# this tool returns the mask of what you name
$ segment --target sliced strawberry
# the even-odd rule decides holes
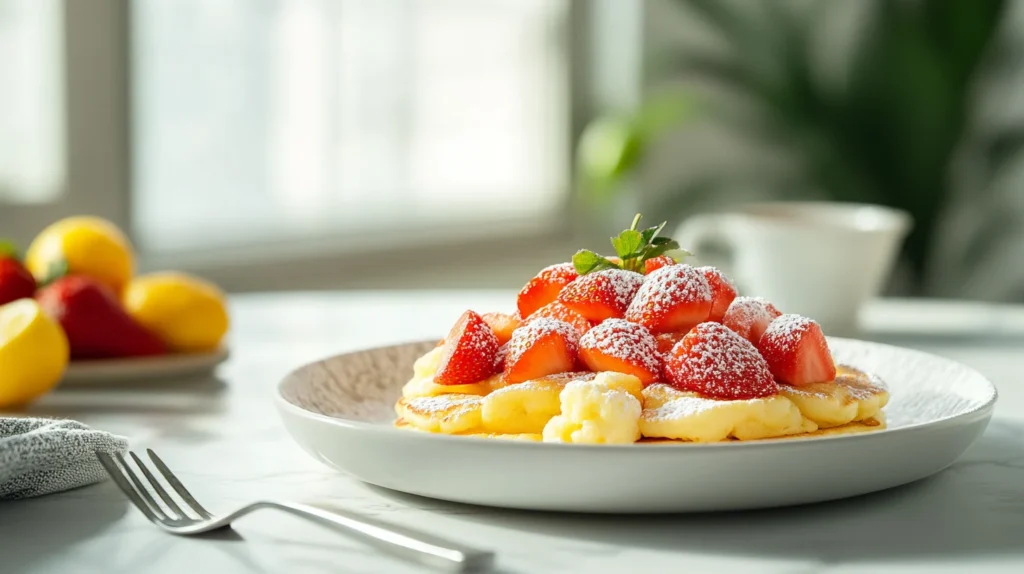
[[[737,295],[737,290],[730,280],[719,269],[709,266],[706,266],[697,268],[704,276],[708,282],[712,295],[712,306],[709,321],[721,322],[730,305]]]
[[[497,337],[499,344],[505,344],[511,337],[512,332],[522,324],[518,314],[512,314],[496,312],[490,312],[482,315],[482,319],[487,323]]]
[[[673,265],[677,263],[674,259],[666,255],[661,255],[644,261],[645,269],[645,274],[649,274],[656,270],[666,266]]]
[[[761,298],[740,296],[734,299],[722,318],[721,323],[752,343],[757,345],[760,338],[772,321],[781,315],[780,311],[767,301]]]
[[[765,360],[751,343],[719,323],[707,322],[698,325],[679,341],[665,359],[665,373],[671,385],[679,390],[695,392],[710,398],[733,400],[742,400],[770,396],[778,393],[778,386]]]
[[[645,327],[620,319],[608,319],[592,329],[580,339],[580,357],[589,369],[596,372],[605,371],[612,371],[636,376],[645,386],[660,379],[661,361],[657,343],[653,335]]]
[[[644,276],[635,272],[618,269],[608,269],[583,275],[564,289],[559,295],[558,300],[567,307],[575,311],[590,321],[602,321],[609,318],[622,318],[631,301],[644,282]]]
[[[785,314],[773,320],[760,339],[758,347],[776,380],[795,386],[831,381],[835,379],[836,367],[824,335],[819,325],[813,320],[794,314]]]
[[[527,322],[537,318],[548,318],[562,321],[569,324],[575,328],[581,336],[591,329],[591,322],[575,311],[567,307],[557,300],[546,305],[528,317]]]
[[[661,268],[648,275],[625,313],[626,319],[644,326],[654,333],[681,331],[687,331],[697,324],[708,320],[712,305],[712,292],[703,274],[689,265],[679,264]]]
[[[553,374],[574,370],[577,358],[579,337],[575,328],[564,322],[547,318],[537,318],[515,330],[508,344],[508,355],[505,362],[504,377],[509,384],[518,383]]]
[[[564,287],[574,281],[577,277],[577,273],[572,263],[561,263],[544,268],[522,288],[518,295],[517,304],[520,317],[528,317],[542,307],[555,300]]]
[[[663,355],[669,353],[676,343],[684,337],[689,331],[678,331],[676,332],[661,333],[656,336],[656,340],[659,352]]]
[[[481,316],[472,311],[466,311],[459,319],[446,337],[439,366],[434,378],[435,383],[443,385],[455,385],[475,383],[495,373],[495,364],[499,346],[497,337]]]

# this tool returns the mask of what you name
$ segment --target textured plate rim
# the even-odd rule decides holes
[[[876,440],[896,434],[915,434],[959,424],[966,424],[991,417],[998,398],[998,391],[994,384],[975,369],[960,362],[930,353],[883,343],[836,337],[827,337],[831,341],[871,345],[922,356],[956,365],[987,385],[989,394],[983,402],[963,412],[894,428],[887,428],[875,431],[808,437],[784,437],[746,441],[727,441],[711,443],[681,443],[672,445],[636,443],[632,444],[598,445],[487,439],[476,437],[409,431],[378,423],[372,423],[312,412],[290,402],[284,396],[284,387],[295,374],[320,361],[313,361],[290,371],[275,387],[275,403],[279,411],[350,430],[393,437],[401,436],[407,440],[469,445],[478,445],[485,442],[497,448],[514,449],[586,449],[604,452],[620,452],[635,451],[639,448],[677,452],[681,449],[723,449],[727,450],[774,447],[785,448],[799,448],[803,445],[823,441],[855,441]],[[322,360],[366,351],[437,341],[430,339],[356,349],[321,359]]]

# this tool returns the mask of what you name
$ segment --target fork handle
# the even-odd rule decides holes
[[[262,507],[278,509],[299,516],[350,535],[386,552],[407,560],[447,572],[475,572],[486,571],[493,566],[494,556],[492,552],[480,550],[425,533],[394,525],[381,523],[365,517],[339,510],[328,511],[311,505],[273,501],[256,503]]]

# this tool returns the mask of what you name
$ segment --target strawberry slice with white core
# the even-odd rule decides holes
[[[763,299],[756,297],[745,297],[741,296],[734,299],[722,318],[721,323],[752,343],[757,345],[760,338],[772,321],[782,314],[774,305]]]
[[[574,370],[578,353],[578,344],[579,336],[575,328],[565,322],[547,318],[536,318],[514,331],[508,345],[508,354],[505,360],[504,379],[510,384],[522,382],[553,374]]]
[[[780,382],[796,386],[832,381],[836,375],[836,367],[825,337],[818,323],[808,318],[793,314],[785,314],[773,320],[759,340],[758,349],[766,361],[773,376]]]
[[[445,338],[440,363],[433,382],[442,385],[458,385],[475,383],[494,374],[499,345],[497,337],[480,315],[470,310],[462,315]]]
[[[653,333],[660,333],[678,331],[687,331],[698,324],[708,320],[712,306],[712,292],[707,280],[701,272],[687,264],[678,264],[660,268],[648,275],[625,313],[625,318],[629,321],[642,325]]]

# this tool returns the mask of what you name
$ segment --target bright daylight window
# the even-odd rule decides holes
[[[132,4],[134,188],[133,207],[137,239],[148,250],[167,251],[373,229],[486,227],[500,220],[527,220],[561,207],[568,185],[568,118],[566,32],[567,0],[149,0]]]
[[[62,5],[59,0],[0,0],[0,118],[0,202],[35,203],[50,201],[60,195],[64,186],[64,149]]]

